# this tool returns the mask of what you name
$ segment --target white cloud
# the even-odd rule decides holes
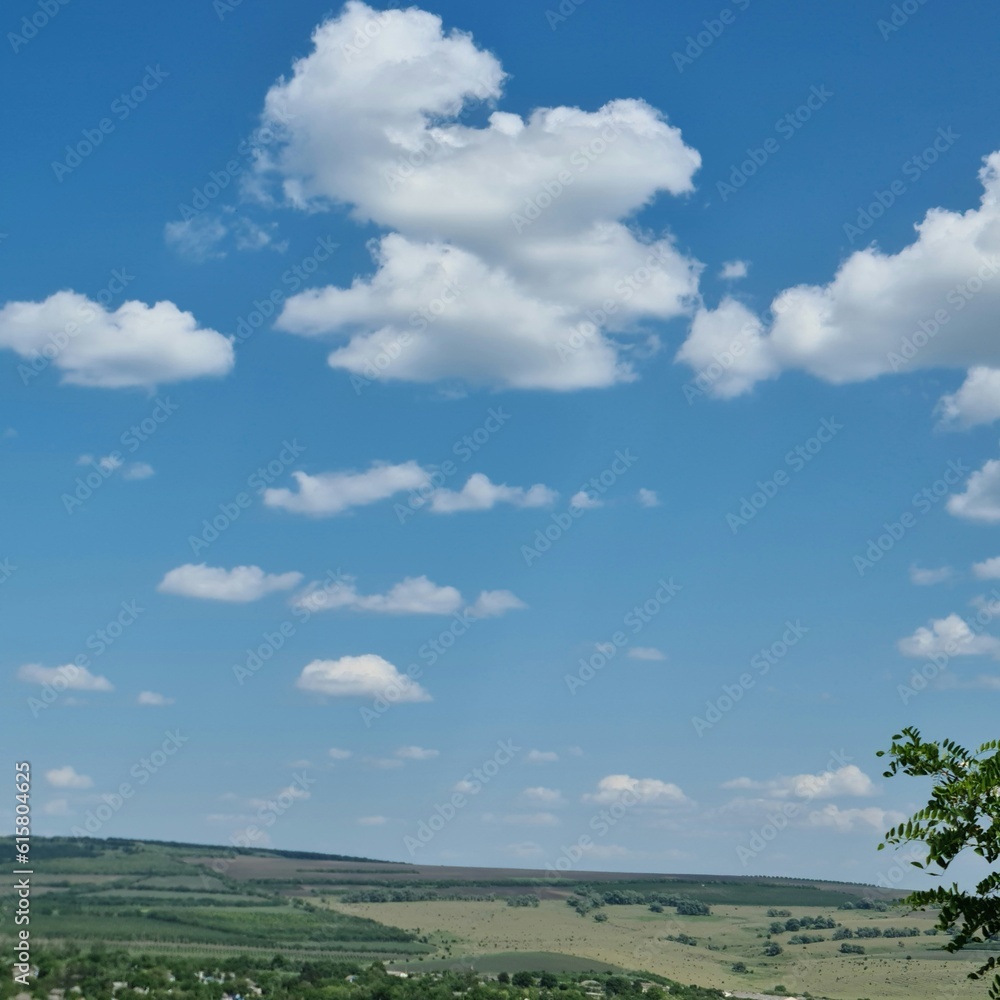
[[[525,762],[530,763],[548,763],[558,761],[559,757],[558,753],[551,751],[542,751],[535,749],[531,749],[524,757]]]
[[[724,280],[738,280],[744,278],[748,275],[749,267],[748,261],[740,260],[733,260],[723,264],[718,276]]]
[[[919,627],[912,636],[901,639],[898,644],[900,651],[906,656],[918,658],[988,655],[1000,658],[1000,639],[987,634],[975,634],[964,619],[955,612],[942,619],[931,620],[930,627]]]
[[[574,494],[570,500],[570,506],[583,510],[597,508],[603,506],[603,501],[585,490],[581,490]]]
[[[25,664],[19,668],[17,676],[23,682],[41,685],[50,685],[57,691],[65,689],[83,691],[97,691],[108,692],[115,689],[106,677],[91,674],[87,669],[73,664],[69,664],[54,668],[47,668],[37,664]]]
[[[851,832],[859,826],[870,828],[882,833],[905,819],[905,814],[890,810],[886,810],[876,807],[842,809],[831,803],[821,809],[810,812],[807,818],[808,825],[818,827],[831,828],[843,832]]]
[[[431,700],[430,695],[413,679],[399,672],[395,666],[376,654],[364,654],[359,656],[344,656],[337,660],[314,660],[305,667],[295,684],[299,689],[333,697],[383,697],[392,702],[418,702]]]
[[[634,377],[628,355],[642,322],[686,315],[693,304],[700,265],[679,253],[668,237],[655,241],[630,230],[623,222],[661,193],[688,194],[701,159],[657,110],[638,100],[617,100],[591,112],[569,107],[537,109],[526,118],[496,110],[481,129],[458,122],[464,108],[501,97],[504,73],[497,59],[458,30],[445,34],[439,17],[414,8],[379,12],[351,1],[338,17],[316,28],[312,51],[266,95],[264,118],[285,140],[262,154],[256,168],[261,179],[279,181],[285,200],[310,211],[347,203],[356,218],[392,230],[375,244],[376,273],[345,288],[329,287],[305,291],[288,300],[277,325],[298,334],[347,339],[329,357],[330,365],[373,378],[425,381],[453,378],[525,388],[568,389],[607,385]],[[616,311],[592,328],[586,314],[611,298]],[[393,344],[402,346],[389,366],[373,366],[372,358]],[[352,43],[371,24],[378,26],[362,49]]]
[[[267,574],[259,566],[237,566],[230,570],[219,567],[211,567],[203,564],[186,564],[169,571],[157,587],[158,592],[200,599],[240,603],[256,601],[273,592],[291,589],[301,582],[302,574],[298,572]]]
[[[128,465],[122,473],[124,479],[129,480],[142,480],[153,476],[156,472],[150,464],[143,462],[139,462]]]
[[[341,575],[336,579],[325,582],[315,581],[294,598],[293,605],[313,611],[342,610],[388,614],[425,614],[450,615],[459,610],[464,602],[461,593],[454,587],[437,585],[426,577],[408,578],[392,586],[386,594],[361,595],[352,577]],[[475,618],[499,617],[511,610],[525,609],[526,605],[509,590],[482,591],[476,601],[466,609]]]
[[[936,568],[921,568],[914,564],[910,566],[909,574],[911,583],[921,586],[929,586],[947,582],[953,578],[954,572],[950,565]]]
[[[433,749],[428,749],[411,745],[398,748],[395,752],[396,756],[404,759],[415,760],[427,760],[435,758],[440,755],[440,751]]]
[[[563,804],[564,800],[561,791],[541,786],[527,787],[521,794],[525,799],[542,804],[553,805]]]
[[[164,237],[167,244],[182,256],[199,262],[214,258],[218,259],[226,256],[220,247],[227,234],[227,230],[220,217],[210,213],[201,213],[188,219],[167,223],[164,230]]]
[[[401,492],[420,491],[419,497],[434,513],[447,514],[463,511],[488,510],[501,503],[523,508],[541,507],[553,503],[558,496],[554,491],[539,483],[527,488],[492,483],[485,474],[473,473],[461,489],[432,488],[432,472],[411,461],[395,465],[376,463],[364,472],[347,471],[326,473],[313,476],[301,471],[291,473],[298,486],[298,491],[282,488],[270,488],[264,491],[264,504],[292,512],[320,517],[333,516],[357,507],[385,500]]]
[[[392,586],[386,594],[363,595],[358,593],[353,578],[342,576],[336,580],[326,583],[314,582],[294,599],[293,604],[314,612],[328,610],[345,610],[386,614],[452,614],[462,606],[462,596],[455,587],[437,585],[424,576],[408,578]]]
[[[168,706],[174,703],[175,699],[153,691],[141,691],[137,698],[137,704],[142,706],[157,707],[163,707]]]
[[[350,758],[353,756],[353,752],[345,749],[337,748],[331,748],[327,751],[330,758],[336,760],[345,760]]]
[[[413,461],[398,464],[376,463],[364,472],[347,471],[326,473],[312,476],[300,471],[291,473],[298,486],[297,492],[284,488],[270,488],[264,491],[264,504],[291,512],[320,517],[339,515],[355,507],[367,505],[386,499],[400,492],[422,489],[430,483],[430,474]]]
[[[721,787],[731,790],[759,790],[767,787],[767,783],[744,776],[733,779],[731,779],[723,783]]]
[[[635,778],[625,774],[617,774],[604,777],[598,782],[597,791],[583,795],[583,801],[596,804],[610,804],[618,802],[626,796],[631,804],[649,806],[664,806],[688,804],[690,800],[677,785],[652,778]]]
[[[979,579],[1000,579],[1000,557],[993,557],[974,564],[972,568],[975,576]]]
[[[640,488],[637,495],[638,500],[641,506],[648,508],[660,506],[660,500],[656,491],[645,488]]]
[[[526,609],[527,605],[519,598],[509,590],[496,590],[494,591],[483,591],[473,604],[469,606],[468,611],[476,618],[483,618],[500,617],[509,611]]]
[[[231,223],[231,229],[237,249],[251,251],[269,247],[282,252],[288,248],[284,240],[281,244],[273,244],[273,238],[271,232],[244,216],[236,216]],[[272,224],[271,229],[275,228],[277,224]]]
[[[849,255],[827,285],[802,285],[781,291],[771,304],[769,327],[735,299],[725,298],[717,309],[699,309],[678,359],[699,370],[712,363],[715,351],[728,351],[731,361],[710,389],[723,399],[747,391],[757,382],[796,368],[835,384],[871,379],[884,374],[942,367],[970,369],[970,381],[941,404],[945,421],[972,424],[992,418],[997,412],[995,371],[1000,365],[1000,343],[994,333],[1000,295],[1000,152],[988,156],[978,176],[985,190],[979,207],[962,213],[939,208],[931,209],[916,227],[917,239],[893,255],[872,246]],[[730,350],[735,342],[743,347],[738,353]]]
[[[325,582],[313,581],[292,599],[293,607],[306,609],[311,612],[330,611],[344,609],[357,609],[357,602],[361,596],[357,590],[353,578],[341,575],[334,579],[329,579]]]
[[[556,492],[541,484],[536,484],[527,489],[492,483],[485,474],[473,473],[459,492],[443,488],[434,491],[430,499],[430,510],[435,513],[446,514],[464,511],[489,510],[501,502],[520,508],[531,508],[551,505],[557,497]]]
[[[197,262],[224,258],[227,254],[224,244],[232,244],[239,250],[258,250],[272,245],[272,234],[245,216],[239,215],[228,205],[222,214],[203,212],[188,219],[167,223],[164,230],[164,237],[167,244],[181,256]]]
[[[996,421],[1000,416],[1000,370],[981,366],[970,368],[963,383],[955,393],[946,395],[939,401],[938,408],[942,426],[946,428],[967,428]]]
[[[289,799],[293,801],[310,799],[313,794],[299,784],[291,784],[278,790],[272,799],[251,798],[247,800],[247,804],[254,809],[274,809],[276,805],[275,800]]]
[[[1000,460],[992,459],[985,462],[980,469],[972,473],[966,483],[965,492],[950,496],[947,502],[947,510],[955,516],[969,520],[992,524],[1000,522]]]
[[[360,825],[372,826],[383,825],[389,822],[385,816],[377,815],[372,816],[367,816],[359,817],[357,821]]]
[[[68,800],[59,798],[48,801],[42,808],[42,811],[45,815],[62,817],[72,815],[73,811],[69,805]]]
[[[53,350],[52,345],[65,339],[65,346],[52,356],[52,364],[62,373],[62,383],[101,388],[152,388],[160,384],[201,377],[226,375],[235,364],[232,341],[213,330],[199,327],[191,314],[183,312],[167,300],[150,306],[138,301],[127,301],[113,312],[72,291],[60,291],[41,302],[8,302],[0,311],[0,348],[9,348],[26,360]]]
[[[667,659],[667,655],[655,647],[631,647],[628,651],[627,655],[629,658],[646,661],[663,661]]]
[[[724,783],[722,787],[729,789],[752,789],[765,791],[771,796],[781,798],[792,796],[809,799],[845,796],[866,797],[876,794],[876,787],[870,778],[854,764],[816,774],[807,773],[791,776],[784,776],[762,782],[743,777]]]
[[[45,771],[45,778],[52,786],[60,788],[82,789],[93,787],[93,780],[89,776],[78,773],[72,765]]]
[[[82,454],[75,463],[79,466],[88,465],[93,465],[102,471],[108,473],[115,471],[123,465],[123,460],[119,457],[115,455],[109,455],[98,458],[91,454]]]
[[[383,237],[374,253],[377,272],[368,282],[357,279],[350,289],[329,288],[304,292],[287,300],[276,326],[304,336],[349,337],[348,343],[328,354],[328,365],[367,379],[430,381],[455,377],[473,383],[499,384],[522,389],[570,390],[633,381],[636,376],[629,355],[656,348],[659,342],[640,327],[639,319],[667,319],[689,311],[689,299],[696,286],[694,265],[682,259],[668,239],[649,245],[640,243],[624,225],[596,224],[579,237],[593,251],[587,254],[564,238],[540,244],[521,266],[522,274],[513,276],[503,260],[494,265],[452,243],[415,241],[396,234]],[[615,339],[606,336],[589,321],[588,312],[600,318],[601,302],[613,297],[618,284]],[[640,291],[626,307],[627,280]],[[596,260],[604,261],[605,273],[593,269]]]
[[[689,335],[676,354],[676,361],[685,363],[697,371],[711,371],[716,376],[710,381],[712,394],[724,399],[732,398],[750,390],[759,380],[774,377],[778,368],[768,355],[764,326],[760,319],[743,304],[727,297],[713,310],[701,307],[693,318]],[[719,374],[714,373],[719,357],[736,358]]]

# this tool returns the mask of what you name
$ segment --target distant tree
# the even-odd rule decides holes
[[[676,904],[676,912],[681,915],[705,916],[710,915],[711,911],[709,906],[703,902],[695,900],[679,900]]]
[[[503,971],[498,974],[497,979],[498,983],[509,984],[511,981],[511,976],[505,971]]]
[[[519,987],[530,987],[534,985],[534,977],[530,972],[524,971],[517,971],[511,979],[512,985]]]
[[[368,994],[371,1000],[392,1000],[393,992],[391,984],[387,976],[373,983],[368,986]]]
[[[630,993],[632,989],[632,985],[629,979],[622,976],[609,976],[605,981],[605,992],[609,995],[617,995]]]
[[[649,911],[656,913],[660,913],[664,912],[664,908],[662,904],[655,902],[649,905]]]
[[[935,779],[928,804],[907,821],[887,831],[884,845],[923,842],[927,852],[924,862],[911,862],[919,869],[938,868],[930,873],[938,877],[967,848],[994,867],[1000,858],[1000,739],[981,744],[973,754],[954,741],[925,742],[916,728],[908,727],[894,737],[889,751],[879,751],[879,756],[889,755],[889,769],[883,773],[888,778],[900,773]],[[1000,869],[995,868],[968,893],[956,885],[914,892],[905,901],[913,907],[940,907],[938,927],[943,930],[957,929],[945,948],[951,953],[1000,935]],[[1000,966],[1000,958],[992,954],[969,978],[980,979]],[[988,986],[988,996],[1000,1000],[1000,972],[995,972]]]
[[[538,896],[534,894],[523,894],[519,895],[513,895],[506,898],[506,905],[513,907],[538,907],[540,902]]]
[[[697,946],[697,939],[683,932],[677,935],[666,935],[665,940],[667,940],[686,945],[693,946]]]
[[[739,974],[746,973],[749,971],[745,963],[741,961],[737,961],[731,965],[731,971]]]
[[[764,946],[764,954],[768,957],[774,957],[782,954],[783,951],[782,946],[775,942],[770,942]]]
[[[249,955],[243,954],[238,955],[234,955],[230,958],[225,959],[222,964],[226,972],[231,972],[239,976],[247,976],[254,967],[254,961]]]
[[[872,910],[880,912],[885,912],[888,908],[888,904],[882,900],[877,900],[870,898],[864,898],[851,903],[846,903],[841,905],[838,909],[853,909]]]
[[[552,989],[556,988],[559,984],[558,978],[552,972],[542,972],[539,977],[538,984],[541,988]]]
[[[594,915],[593,919],[598,922],[606,922],[608,919],[607,913],[600,911],[595,914]]]

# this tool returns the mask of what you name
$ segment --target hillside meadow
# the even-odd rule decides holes
[[[529,970],[562,974],[647,973],[678,982],[733,991],[805,994],[837,1000],[961,1000],[983,997],[982,986],[966,979],[982,952],[955,957],[942,950],[948,936],[933,933],[934,913],[910,913],[896,905],[901,893],[869,886],[798,879],[580,872],[561,878],[536,870],[424,866],[294,852],[234,850],[182,844],[38,838],[33,887],[32,933],[37,944],[109,945],[133,954],[258,956],[383,962],[395,970],[475,969],[480,975]],[[891,928],[913,929],[913,937],[871,936]],[[0,893],[0,908],[9,913],[14,897]],[[812,929],[784,925],[812,917]],[[843,945],[865,949],[863,954],[842,954]]]
[[[328,898],[326,904],[353,915],[372,917],[423,935],[456,966],[483,965],[483,959],[510,955],[516,966],[519,953],[542,952],[578,956],[623,969],[644,969],[676,980],[737,991],[771,991],[780,984],[792,992],[852,1000],[863,997],[899,1000],[918,998],[982,998],[983,987],[963,978],[977,963],[968,959],[956,959],[941,951],[943,936],[892,939],[875,938],[852,941],[866,948],[864,956],[841,955],[830,930],[815,932],[828,940],[806,945],[788,945],[789,933],[773,936],[784,950],[778,957],[763,956],[769,919],[766,906],[716,905],[708,917],[679,917],[672,913],[654,914],[645,906],[608,906],[606,922],[579,916],[562,901],[542,901],[537,908],[510,907],[501,903],[456,901],[398,903],[344,904]],[[935,922],[932,914],[891,910],[887,912],[842,911],[834,907],[788,907],[793,917],[826,915],[850,928],[902,926],[930,929]],[[696,946],[663,939],[684,934],[697,940]],[[734,963],[741,961],[752,971],[740,974],[731,971]],[[407,963],[403,968],[420,968],[422,963]]]

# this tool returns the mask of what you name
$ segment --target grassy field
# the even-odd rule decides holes
[[[552,954],[577,956],[596,968],[644,969],[679,981],[734,990],[766,992],[781,984],[791,991],[847,1000],[869,997],[890,1000],[981,998],[983,988],[962,978],[974,967],[975,961],[955,959],[940,950],[943,936],[891,939],[877,938],[851,941],[865,947],[865,956],[842,956],[830,930],[815,931],[828,940],[808,945],[788,945],[789,932],[775,937],[785,951],[774,959],[763,956],[769,919],[766,906],[714,905],[711,917],[679,917],[672,913],[653,914],[644,906],[608,906],[606,923],[580,916],[559,901],[543,901],[538,908],[511,908],[500,902],[439,902],[344,904],[330,898],[329,906],[358,916],[372,916],[426,934],[450,964],[486,970],[496,961],[509,962],[511,954],[525,956],[518,968],[533,968],[527,956],[540,952],[549,953],[548,968],[552,968]],[[793,917],[827,915],[853,929],[867,925],[932,927],[932,915],[806,907],[787,906]],[[683,933],[698,940],[695,946],[663,940]],[[740,960],[752,971],[737,975],[730,967]],[[422,968],[424,961],[403,967]]]
[[[155,897],[140,891],[122,890],[109,900],[99,893],[92,896],[47,894],[36,901],[31,920],[38,939],[67,938],[79,941],[128,942],[150,940],[228,944],[236,950],[246,945],[276,949],[283,947],[343,949],[405,955],[429,951],[426,946],[415,941],[413,935],[375,920],[321,909],[315,910],[278,902],[265,906],[189,905],[195,900]]]
[[[431,946],[417,941],[414,934],[372,919],[332,911],[299,899],[290,899],[269,887],[230,878],[220,863],[206,869],[196,859],[205,848],[166,844],[51,841],[35,837],[39,850],[33,854],[33,892],[31,922],[34,942],[69,941],[123,945],[135,951],[152,947],[209,947],[234,953],[250,949],[344,955],[402,959],[431,951]],[[321,856],[286,858],[274,855],[286,871],[321,860]],[[0,895],[0,909],[8,916],[15,897]],[[13,924],[9,919],[3,922],[4,938]],[[357,865],[361,859],[345,859],[344,863]]]
[[[476,956],[447,959],[434,959],[422,962],[393,963],[392,968],[406,971],[427,972],[447,970],[470,970],[493,975],[503,972],[512,973],[523,970],[535,972],[571,973],[617,973],[625,971],[616,966],[590,959],[554,952],[532,951],[486,953]]]

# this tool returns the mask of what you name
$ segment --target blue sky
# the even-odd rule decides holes
[[[919,782],[883,781],[875,754],[903,724],[972,744],[996,735],[1000,494],[1000,357],[994,319],[1000,293],[1000,153],[993,13],[960,2],[772,10],[755,2],[607,5],[512,2],[501,11],[443,2],[422,10],[241,3],[18,5],[6,13],[5,128],[0,288],[3,700],[11,755],[34,763],[36,829],[308,849],[447,864],[803,875],[875,882],[890,869],[875,849],[883,829],[923,802]]]

